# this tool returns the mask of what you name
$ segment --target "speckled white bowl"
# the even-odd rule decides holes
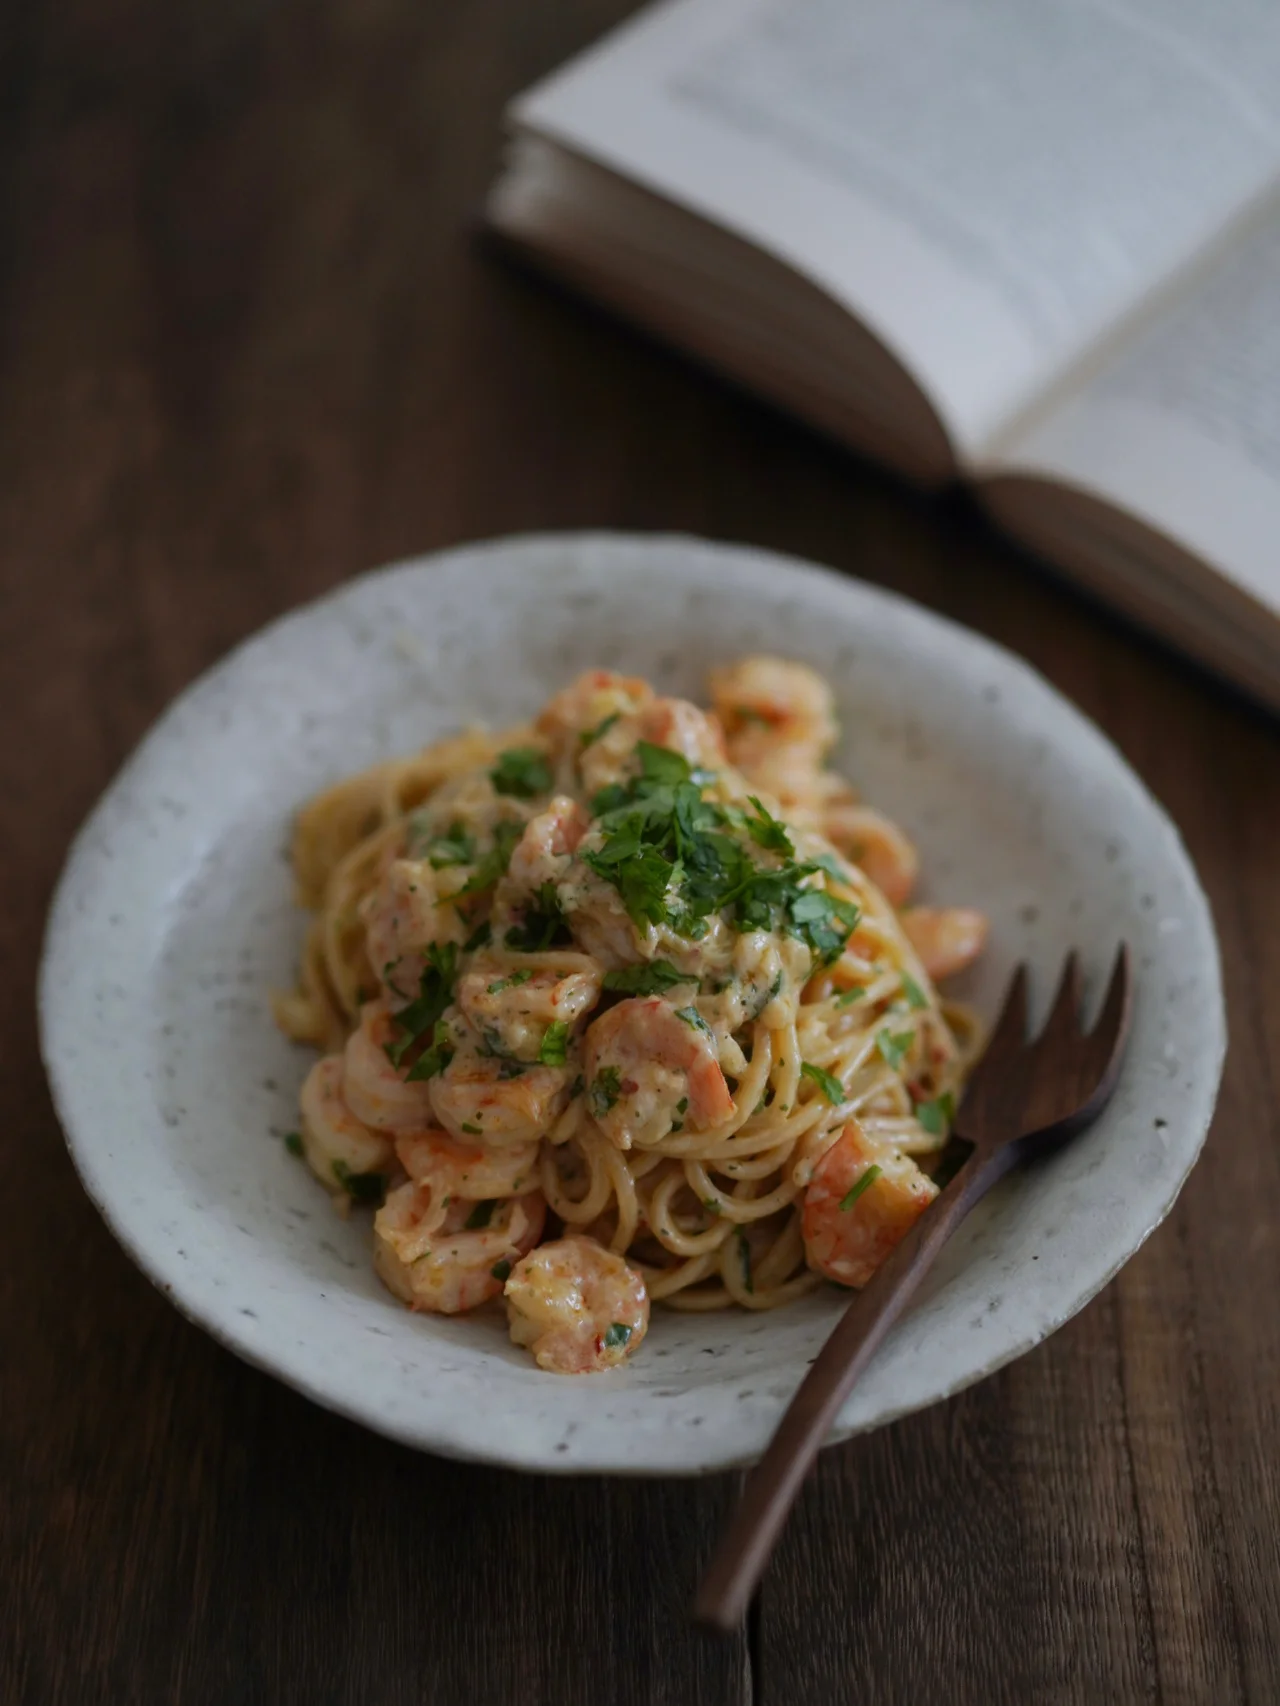
[[[456,1320],[409,1315],[371,1273],[367,1217],[342,1222],[282,1142],[308,1060],[270,1025],[266,991],[289,983],[302,932],[283,855],[292,811],[315,790],[357,768],[475,720],[519,720],[583,666],[613,665],[697,697],[709,663],[761,648],[809,660],[835,682],[846,736],[838,764],[918,839],[931,895],[982,906],[994,917],[992,947],[972,994],[988,1008],[1019,957],[1050,974],[1071,942],[1099,969],[1124,937],[1139,966],[1136,1024],[1121,1086],[1103,1120],[1055,1159],[1010,1180],[973,1215],[841,1414],[839,1438],[947,1396],[1034,1346],[1095,1295],[1166,1214],[1200,1149],[1215,1100],[1225,1039],[1219,963],[1208,906],[1173,826],[1104,737],[1022,662],[974,635],[881,590],[759,551],[676,538],[576,535],[519,539],[457,550],[367,576],[267,629],[210,672],[170,709],[98,805],[73,849],[52,910],[40,987],[43,1046],[60,1114],[85,1187],[123,1246],[181,1309],[235,1351],[329,1406],[414,1446],[532,1469],[677,1473],[713,1470],[755,1458],[842,1304],[834,1289],[779,1313],[682,1317],[657,1310],[644,1350],[620,1372],[576,1380],[544,1374],[508,1343],[499,1314]]]

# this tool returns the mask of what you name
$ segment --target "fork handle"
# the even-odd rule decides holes
[[[975,1150],[868,1282],[853,1298],[793,1397],[764,1456],[749,1474],[742,1501],[704,1576],[695,1602],[694,1617],[700,1624],[727,1635],[738,1625],[805,1477],[851,1389],[933,1265],[942,1248],[969,1211],[1017,1161],[1017,1145],[1008,1144],[990,1151]]]

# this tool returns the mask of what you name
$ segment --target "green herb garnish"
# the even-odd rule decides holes
[[[483,1131],[481,1126],[468,1122],[462,1122],[461,1126],[461,1130],[472,1135],[483,1135]]]
[[[749,800],[757,815],[745,817],[745,826],[753,841],[764,849],[780,853],[789,859],[794,857],[794,847],[785,824],[771,814],[757,796],[751,795]]]
[[[466,1230],[478,1230],[488,1227],[494,1210],[497,1205],[497,1199],[477,1201],[463,1224]]]
[[[582,731],[579,736],[579,750],[585,750],[597,741],[613,726],[620,720],[621,711],[615,711],[601,720],[595,727],[589,730]]]
[[[641,740],[637,744],[636,753],[640,761],[642,777],[649,782],[670,786],[689,781],[692,773],[688,761],[679,752]]]
[[[951,1092],[946,1092],[932,1100],[917,1102],[914,1108],[915,1115],[924,1129],[934,1136],[942,1137],[954,1119],[955,1106],[954,1097]]]
[[[876,1043],[880,1053],[889,1066],[896,1071],[915,1039],[914,1029],[892,1034],[887,1027],[880,1030],[876,1036]]]
[[[354,1202],[364,1205],[380,1205],[385,1198],[386,1178],[380,1173],[355,1173],[341,1159],[332,1162],[332,1173]]]
[[[529,981],[533,975],[532,970],[524,969],[490,983],[487,987],[487,993],[496,994],[510,988],[518,987]]]
[[[749,1293],[753,1293],[754,1287],[751,1263],[751,1256],[750,1247],[744,1231],[739,1227],[737,1233],[737,1238],[744,1288]]]
[[[845,1088],[838,1078],[818,1066],[808,1062],[802,1062],[800,1070],[802,1076],[808,1078],[817,1085],[828,1102],[835,1106],[842,1104],[846,1098]]]
[[[290,1131],[284,1135],[284,1144],[289,1153],[295,1156],[302,1156],[304,1152],[304,1147],[301,1135],[298,1131]]]
[[[427,841],[423,852],[434,869],[440,869],[453,865],[471,863],[475,857],[475,845],[473,837],[467,833],[465,826],[461,821],[454,821],[444,835],[434,837]]]
[[[873,1163],[862,1174],[838,1204],[841,1212],[849,1210],[863,1193],[870,1188],[882,1174],[883,1168],[878,1164]]]
[[[588,1096],[590,1111],[595,1119],[601,1119],[617,1104],[621,1093],[621,1077],[618,1067],[607,1067],[600,1070],[592,1081]]]
[[[678,984],[695,981],[689,974],[679,971],[666,959],[658,959],[651,962],[605,973],[603,980],[603,988],[635,995],[648,995],[661,993]]]
[[[539,1063],[548,1066],[563,1066],[567,1058],[567,1046],[570,1026],[567,1021],[553,1021],[545,1031],[539,1048],[538,1057]]]
[[[565,920],[554,882],[546,881],[540,885],[533,903],[525,910],[521,924],[508,930],[504,938],[505,945],[517,951],[530,953],[543,952],[552,947],[566,945],[571,941],[571,933]]]
[[[455,943],[443,944],[431,943],[426,950],[428,963],[421,974],[419,996],[393,1015],[393,1021],[401,1035],[385,1045],[385,1051],[394,1066],[399,1069],[408,1053],[432,1031],[452,1000],[458,960],[458,949]]]
[[[614,1321],[607,1330],[603,1339],[603,1344],[606,1349],[620,1348],[627,1344],[633,1333],[633,1327]]]
[[[928,1004],[927,998],[920,986],[907,974],[903,972],[901,980],[903,990],[910,1008],[917,1010],[926,1008]]]
[[[406,1082],[420,1082],[428,1080],[443,1071],[453,1058],[454,1050],[448,1028],[441,1019],[434,1026],[431,1046],[421,1054],[406,1075]]]
[[[502,1258],[491,1269],[491,1276],[504,1283],[511,1273],[512,1264],[508,1259]]]
[[[494,789],[498,794],[527,799],[549,791],[553,784],[553,776],[544,754],[535,747],[517,747],[501,752],[489,773]]]
[[[714,1038],[714,1033],[707,1022],[694,1006],[690,1005],[682,1008],[675,1009],[676,1016],[692,1028],[704,1034],[709,1037]]]
[[[492,847],[479,860],[471,876],[455,894],[446,898],[456,902],[460,898],[488,890],[505,874],[513,851],[523,832],[519,824],[503,820],[494,826]]]
[[[491,938],[491,929],[488,920],[482,922],[463,944],[463,953],[469,953],[481,947],[489,945]]]
[[[864,996],[866,992],[865,986],[859,985],[854,985],[839,994],[836,998],[836,1004],[841,1007],[849,1006]]]

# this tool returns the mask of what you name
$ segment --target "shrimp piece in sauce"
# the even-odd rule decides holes
[[[727,763],[724,737],[718,718],[685,700],[664,697],[656,699],[641,712],[637,720],[637,737],[650,743],[679,753],[695,768],[721,769]]]
[[[344,1095],[353,1113],[366,1124],[382,1131],[395,1132],[419,1129],[433,1125],[428,1083],[407,1081],[405,1074],[393,1064],[385,1050],[400,1035],[387,1002],[368,1003],[362,1008],[359,1027],[350,1035],[345,1048]]]
[[[696,1129],[713,1126],[731,1117],[735,1106],[719,1062],[716,1038],[700,1025],[689,1021],[668,1001],[657,997],[626,999],[595,1020],[585,1033],[586,1102],[599,1127],[620,1150],[657,1141],[680,1123]]]
[[[443,1071],[429,1080],[431,1108],[436,1121],[462,1144],[476,1138],[488,1145],[527,1144],[544,1136],[569,1101],[570,1068],[522,1063],[481,1051],[468,1026],[455,1022],[452,1031],[457,1048]]]
[[[918,906],[904,910],[899,916],[902,927],[931,979],[939,979],[958,973],[976,960],[981,953],[988,933],[989,921],[981,911],[959,907],[942,908]]]
[[[471,1310],[500,1293],[510,1268],[538,1242],[545,1220],[545,1201],[537,1190],[490,1205],[444,1194],[437,1182],[417,1183],[411,1180],[391,1192],[374,1219],[374,1266],[387,1288],[414,1309],[449,1314]]]
[[[352,1113],[344,1093],[344,1056],[335,1054],[320,1058],[310,1069],[300,1094],[300,1132],[304,1157],[316,1177],[335,1195],[345,1190],[345,1177],[387,1173],[393,1158],[392,1142],[385,1134],[372,1130]]]
[[[809,1267],[844,1285],[862,1287],[938,1194],[938,1188],[913,1161],[886,1144],[872,1142],[854,1119],[817,1164],[805,1193],[802,1215],[802,1233]],[[871,1182],[857,1189],[872,1166],[880,1169]]]
[[[919,859],[915,847],[901,829],[881,813],[871,808],[848,802],[837,802],[826,809],[822,822],[823,834],[847,857],[860,867],[894,907],[901,907],[909,897],[918,875]]]
[[[556,1373],[577,1374],[599,1371],[618,1366],[637,1349],[648,1329],[649,1301],[642,1276],[622,1258],[586,1236],[572,1236],[538,1246],[515,1266],[505,1286],[510,1334],[514,1343],[530,1348],[540,1368]]]
[[[416,1184],[435,1184],[444,1196],[480,1201],[511,1197],[527,1191],[536,1173],[539,1147],[538,1142],[490,1148],[474,1141],[462,1144],[439,1129],[404,1134],[395,1140],[395,1153],[403,1169]]]
[[[597,1005],[601,992],[601,971],[588,956],[576,955],[582,968],[564,972],[548,967],[513,967],[510,962],[478,957],[458,982],[454,1000],[467,1019],[498,1053],[526,1062],[536,1061],[547,1030],[554,1023],[573,1025]]]
[[[590,741],[584,747],[583,740],[611,717],[627,718],[654,698],[652,687],[640,678],[629,678],[607,670],[593,670],[585,673],[550,700],[536,720],[535,730],[550,742],[556,753],[571,756],[590,749]]]
[[[436,873],[427,861],[397,858],[390,863],[377,887],[366,896],[359,909],[366,928],[366,950],[370,965],[393,999],[407,1001],[415,996],[427,962],[424,951],[431,943],[462,942],[464,931],[458,910],[440,902]]]

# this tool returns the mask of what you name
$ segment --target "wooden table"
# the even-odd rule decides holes
[[[0,931],[4,1020],[0,1293],[0,1702],[561,1704],[1129,1702],[1273,1702],[1280,1698],[1280,741],[1275,724],[1029,567],[957,502],[924,503],[632,334],[496,263],[472,241],[472,221],[495,164],[504,99],[626,11],[626,0],[106,0],[59,6],[32,2],[0,22],[0,692]],[[717,1646],[687,1628],[689,1591],[734,1484],[535,1479],[420,1457],[338,1420],[240,1363],[182,1320],[118,1250],[80,1190],[63,1147],[37,1056],[32,994],[43,916],[70,835],[132,745],[173,694],[241,637],[289,606],[377,562],[469,538],[526,529],[598,526],[688,529],[814,556],[907,593],[1016,649],[1108,729],[1178,822],[1212,894],[1224,950],[1233,1042],[1219,1115],[1204,1158],[1170,1220],[1095,1302],[1039,1350],[953,1401],[829,1453],[806,1491],[742,1639]]]

